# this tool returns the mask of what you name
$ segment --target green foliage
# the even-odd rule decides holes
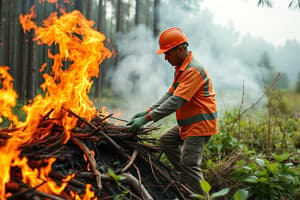
[[[208,157],[213,157],[220,160],[221,158],[222,160],[223,156],[228,154],[231,152],[242,148],[242,146],[240,142],[228,132],[220,132],[216,135],[212,136],[206,146],[205,153],[210,156]]]
[[[126,178],[123,176],[115,174],[115,172],[110,168],[108,168],[107,172],[120,187],[121,183],[121,180],[123,180]]]
[[[296,92],[299,93],[300,93],[300,71],[298,74],[298,79],[296,85]]]
[[[246,189],[240,189],[236,191],[233,197],[234,197],[234,200],[247,200],[248,196],[248,192],[249,193]]]
[[[225,188],[217,192],[215,192],[211,194],[208,193],[211,191],[211,185],[205,180],[200,180],[200,185],[202,190],[205,194],[205,196],[201,194],[193,194],[192,197],[199,199],[203,199],[212,200],[218,197],[225,196],[230,190],[229,188]]]
[[[295,168],[294,164],[284,162],[289,158],[289,154],[285,154],[281,155],[274,155],[273,157],[277,161],[270,161],[264,158],[254,157],[247,165],[245,161],[240,161],[236,163],[236,167],[234,171],[234,176],[243,186],[249,193],[249,198],[254,197],[258,200],[269,199],[294,199],[297,191],[300,186],[300,173],[299,168]]]
[[[300,117],[296,114],[300,113],[300,95],[288,91],[276,90],[267,96],[267,103],[265,107],[261,107],[257,110],[253,109],[248,112],[243,116],[239,116],[239,110],[236,108],[230,111],[225,112],[219,122],[219,133],[211,137],[205,148],[203,166],[205,178],[218,190],[224,187],[230,187],[232,191],[236,190],[235,194],[229,192],[224,199],[233,199],[237,200],[242,199],[300,199],[300,144]]]

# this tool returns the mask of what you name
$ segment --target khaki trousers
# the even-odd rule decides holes
[[[192,191],[198,194],[202,194],[203,193],[201,189],[199,181],[204,178],[200,166],[202,159],[202,154],[204,146],[207,142],[210,136],[192,136],[188,137],[183,140],[180,138],[179,131],[179,127],[177,125],[164,132],[159,139],[160,147],[164,152],[167,158],[176,170],[180,172],[181,176],[183,183],[187,184]]]

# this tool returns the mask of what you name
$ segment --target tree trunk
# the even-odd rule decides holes
[[[35,94],[35,84],[36,72],[35,59],[36,61],[35,53],[35,49],[36,49],[35,45],[33,41],[34,36],[34,32],[35,31],[31,30],[28,35],[28,54],[27,73],[27,99],[33,99],[33,98]],[[30,0],[30,7],[34,5],[34,0]]]
[[[8,19],[6,33],[7,33],[6,37],[6,41],[5,56],[5,65],[12,67],[10,65],[10,57],[11,53],[10,55],[11,45],[11,24],[12,16],[11,9],[12,1],[8,1]]]
[[[24,102],[25,98],[24,92],[25,88],[24,80],[25,76],[25,69],[24,71],[25,66],[24,63],[26,63],[26,57],[24,53],[25,43],[25,35],[21,25],[18,26],[20,26],[18,35],[19,39],[18,38],[19,42],[18,53],[17,65],[18,71],[17,69],[16,85],[17,92],[19,96],[19,102],[22,103]],[[22,1],[21,4],[21,12],[24,13],[26,12],[26,2]]]
[[[2,16],[1,18],[2,14],[2,0],[0,0],[0,32],[1,30],[1,25],[2,23],[1,24],[2,20]],[[1,42],[1,38],[0,37],[0,42]],[[1,46],[1,43],[0,44]]]
[[[123,19],[122,14],[122,2],[123,1],[119,0],[117,2],[117,20],[116,24],[117,24],[116,30],[117,34],[119,32],[123,32],[123,26],[121,25],[123,25],[122,21],[123,23],[122,17]],[[116,47],[116,51],[117,53],[115,57],[114,64],[115,68],[118,65],[120,57],[118,53],[118,49]]]
[[[117,3],[117,23],[116,32],[123,32],[123,26],[121,25],[123,25],[122,21],[123,23],[122,17],[123,19],[122,14],[122,0],[118,0]]]
[[[82,2],[84,1],[80,0],[75,0],[75,9],[80,11],[82,14],[82,7],[83,9]]]
[[[141,24],[140,23],[140,17],[139,19],[140,13],[140,0],[136,0],[135,16],[135,25]]]
[[[158,36],[160,31],[159,28],[159,8],[160,0],[154,0],[154,12],[153,27],[153,33],[156,38]]]
[[[92,6],[91,0],[87,0],[87,7],[86,18],[90,20],[92,15],[91,4]]]
[[[2,25],[1,27],[2,23],[1,24],[2,21],[2,6],[3,8],[2,4],[2,0],[0,0],[0,33],[2,33],[2,29],[1,31]],[[2,61],[1,63],[2,57],[1,52],[3,43],[2,40],[2,34],[0,34],[0,65],[2,65]]]
[[[104,80],[105,69],[103,67],[103,63],[100,67],[99,71],[99,75],[98,76],[95,80],[95,98],[97,98],[101,96],[104,82],[103,78]],[[104,10],[105,10],[103,5],[104,1],[103,0],[99,0],[98,3],[99,3],[98,10],[98,26],[97,24],[98,29],[100,32],[105,33],[104,26],[105,18],[104,20],[105,14]]]

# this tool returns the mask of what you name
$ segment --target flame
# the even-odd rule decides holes
[[[41,117],[52,109],[51,117],[59,120],[64,129],[65,144],[69,139],[71,134],[71,130],[76,126],[77,119],[69,115],[63,108],[67,108],[90,121],[96,113],[96,108],[90,100],[88,94],[93,83],[91,79],[98,76],[100,63],[106,58],[111,57],[112,53],[104,45],[105,36],[92,28],[94,22],[88,20],[78,11],[74,11],[70,13],[65,13],[59,18],[56,13],[50,14],[49,18],[43,21],[43,26],[39,27],[33,20],[36,16],[34,7],[32,7],[29,14],[19,16],[24,32],[33,30],[35,34],[34,40],[38,42],[37,44],[56,45],[60,51],[55,53],[48,51],[49,58],[53,59],[53,63],[50,74],[43,74],[44,82],[41,86],[46,95],[38,95],[23,108],[27,115],[24,122],[19,122],[17,118],[9,110],[14,107],[17,96],[12,87],[12,78],[7,72],[8,68],[1,68],[0,74],[3,81],[1,81],[3,88],[0,92],[1,104],[6,109],[0,110],[0,115],[13,121],[18,128],[0,149],[0,167],[1,171],[0,180],[0,199],[5,199],[6,195],[5,189],[5,185],[10,179],[10,166],[17,166],[21,168],[23,181],[29,184],[33,187],[45,181],[48,182],[37,188],[50,193],[60,194],[67,185],[67,181],[71,179],[72,175],[66,177],[66,182],[59,186],[48,176],[55,159],[51,158],[47,161],[49,165],[39,170],[30,168],[27,163],[27,158],[18,159],[20,152],[19,148],[22,144],[31,142],[43,138],[49,134],[49,129],[37,130]],[[86,192],[86,199],[90,199],[93,193],[87,185]],[[62,66],[67,60],[70,64],[67,66]],[[42,66],[42,71],[47,66]]]
[[[85,195],[83,196],[82,200],[91,200],[89,199],[97,200],[97,197],[94,197],[95,193],[92,191],[91,190],[91,186],[92,185],[88,184],[87,183],[85,191]],[[71,197],[75,200],[81,200],[81,197],[76,193],[72,191],[70,191],[70,193]]]
[[[88,160],[86,154],[83,154],[84,159],[87,163]],[[87,165],[87,171],[91,171],[89,162]],[[94,150],[91,150],[91,153],[94,158],[95,154]]]
[[[21,159],[17,157],[12,164],[12,166],[17,166],[21,168],[22,175],[23,179],[22,181],[25,183],[28,183],[31,187],[35,187],[39,186],[37,190],[48,193],[60,194],[66,187],[69,180],[70,181],[75,175],[76,174],[72,174],[65,177],[61,186],[57,186],[56,182],[50,179],[48,176],[51,171],[52,167],[51,167],[54,162],[55,162],[55,158],[50,158],[46,167],[41,168],[40,170],[36,169],[32,169],[28,166],[26,156]]]
[[[6,66],[0,66],[0,83],[2,87],[0,90],[0,124],[2,121],[2,117],[4,117],[8,119],[14,123],[14,124],[18,124],[18,117],[12,113],[12,109],[16,104],[17,95],[13,88],[13,84],[12,83],[13,79],[11,75],[8,73],[8,69],[10,69]]]

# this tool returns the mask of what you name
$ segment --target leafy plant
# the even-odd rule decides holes
[[[120,187],[121,183],[121,180],[123,180],[126,178],[124,176],[118,175],[110,168],[108,168],[107,172],[114,180]]]
[[[218,197],[225,196],[230,190],[229,188],[225,188],[217,192],[210,194],[209,193],[211,189],[211,185],[205,180],[200,180],[200,184],[201,188],[205,194],[205,196],[201,194],[193,194],[192,197],[199,199],[203,199],[212,200]]]
[[[246,190],[249,192],[249,197],[254,197],[258,200],[268,199],[272,200],[279,199],[294,199],[297,191],[300,186],[300,180],[299,176],[300,174],[299,167],[297,168],[291,163],[285,163],[289,156],[289,154],[277,155],[274,154],[274,158],[277,162],[271,162],[266,159],[262,158],[256,158],[250,164],[246,164],[245,165],[246,161],[242,160],[236,163],[237,167],[235,169],[234,175],[238,181],[244,185]]]

